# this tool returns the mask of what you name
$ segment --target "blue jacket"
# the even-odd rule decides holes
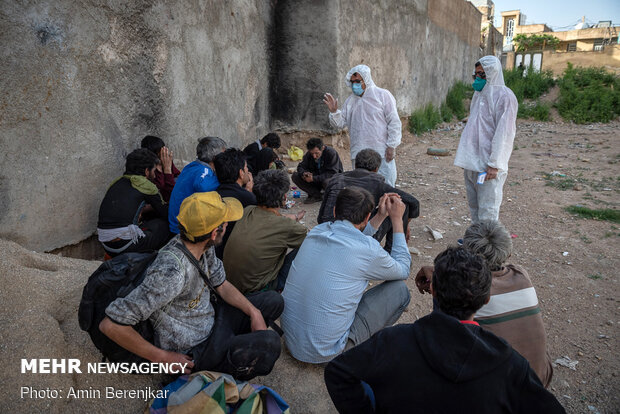
[[[184,199],[196,192],[207,192],[214,191],[218,188],[219,184],[215,173],[208,164],[199,160],[195,160],[186,166],[178,177],[170,198],[168,212],[169,229],[172,233],[177,234],[179,233],[177,217],[179,213],[181,205]]]

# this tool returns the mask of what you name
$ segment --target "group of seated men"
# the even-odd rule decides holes
[[[305,212],[294,215],[280,213],[291,185],[287,173],[274,165],[277,159],[270,155],[271,166],[252,176],[246,152],[229,147],[217,136],[199,139],[196,159],[176,175],[171,152],[162,144],[155,152],[146,145],[127,156],[125,174],[111,185],[101,205],[98,227],[100,241],[109,255],[161,248],[141,284],[129,294],[110,303],[99,329],[124,348],[149,361],[187,363],[188,370],[210,370],[230,373],[241,381],[270,373],[280,354],[282,346],[275,321],[280,317],[285,343],[294,358],[307,363],[326,363],[325,380],[332,400],[339,412],[395,412],[407,407],[421,411],[458,411],[462,406],[475,411],[562,412],[562,407],[546,389],[552,374],[537,296],[527,273],[521,267],[505,264],[513,248],[509,233],[497,222],[481,222],[467,229],[463,248],[450,248],[436,257],[434,267],[424,266],[415,278],[419,291],[433,294],[435,310],[415,323],[385,329],[395,323],[410,303],[410,293],[405,281],[410,276],[411,258],[407,244],[409,221],[419,215],[419,204],[415,197],[391,187],[376,173],[382,157],[372,149],[358,152],[354,171],[344,172],[336,151],[315,138],[309,141],[307,153],[292,180],[316,185],[311,201],[322,200],[317,225],[309,231],[300,222]],[[148,318],[154,326],[154,343],[146,341],[131,326]],[[168,204],[159,188],[174,181]],[[279,146],[279,137],[277,146],[258,148],[262,140],[252,144],[254,154]],[[387,234],[385,247],[379,243]]]

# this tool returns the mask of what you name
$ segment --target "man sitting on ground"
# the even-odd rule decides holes
[[[517,351],[528,360],[544,386],[548,387],[551,381],[553,370],[546,346],[546,334],[535,289],[525,269],[520,266],[509,264],[504,266],[505,261],[512,255],[512,241],[510,235],[503,225],[496,221],[482,221],[470,226],[465,233],[463,247],[474,253],[483,256],[492,273],[491,294],[490,302],[476,312],[475,320],[486,329],[503,338]],[[421,293],[430,292],[430,282],[433,270],[432,266],[424,266],[416,277],[416,283]]]
[[[113,257],[124,252],[144,252],[158,249],[164,245],[168,239],[169,235],[167,223],[168,208],[155,184],[149,180],[154,179],[157,160],[157,156],[147,149],[139,149],[133,151],[127,156],[125,174],[110,185],[100,205],[97,228],[99,240],[109,256]],[[141,217],[145,212],[150,212],[151,219],[142,222]]]
[[[434,312],[411,324],[404,324],[382,330],[369,340],[334,359],[325,369],[325,381],[332,400],[340,413],[367,413],[372,412],[397,413],[410,411],[455,413],[459,412],[492,413],[504,412],[523,413],[563,413],[564,410],[555,397],[544,388],[526,360],[501,339],[474,322],[474,315],[483,304],[488,302],[491,285],[491,274],[482,257],[460,247],[447,249],[436,257],[433,275],[432,292],[442,312]]]
[[[226,143],[221,138],[215,137],[207,137],[200,139],[196,149],[197,155],[197,159],[186,166],[178,177],[170,198],[168,218],[170,233],[179,234],[177,217],[183,200],[196,192],[207,192],[214,191],[220,186],[214,171],[213,160],[216,155],[222,152],[226,149]]]
[[[366,190],[356,187],[350,187],[341,191],[336,199],[335,212],[336,221],[317,225],[309,232],[292,265],[283,294],[286,306],[281,318],[286,343],[292,355],[298,360],[311,363],[327,362],[343,351],[364,342],[376,332],[396,322],[409,303],[410,293],[404,281],[408,278],[411,260],[404,236],[402,217],[406,207],[396,194],[386,194],[380,200],[377,214],[369,221],[374,205],[373,196]],[[389,215],[394,231],[394,244],[390,256],[372,236],[376,229]],[[369,281],[386,281],[366,291]]]
[[[155,171],[155,178],[152,180],[159,190],[163,198],[167,203],[170,199],[170,196],[175,185],[176,177],[180,176],[180,171],[175,167],[173,160],[173,153],[167,146],[166,148],[164,141],[159,137],[148,135],[143,138],[141,142],[141,148],[146,148],[153,152],[160,160]]]
[[[308,194],[306,201],[307,204],[322,200],[321,192],[327,184],[329,179],[335,174],[344,172],[343,167],[339,156],[336,150],[323,144],[322,140],[318,138],[312,138],[306,143],[307,151],[297,168],[297,172],[293,173],[291,179],[297,186]]]
[[[223,197],[233,197],[240,201],[244,208],[250,205],[256,205],[256,198],[252,191],[253,189],[253,180],[252,173],[248,171],[248,166],[244,152],[235,148],[230,148],[225,151],[215,156],[213,163],[215,168],[216,175],[220,184],[217,190],[218,194]],[[225,246],[236,222],[231,222],[228,225],[221,244],[215,247],[216,256],[222,260]]]
[[[248,380],[258,375],[268,375],[280,353],[280,338],[276,332],[267,330],[267,325],[279,317],[284,305],[281,296],[274,292],[266,292],[246,297],[227,281],[221,261],[215,257],[213,246],[221,241],[227,222],[239,219],[242,214],[241,204],[234,198],[223,199],[215,192],[193,194],[183,202],[178,218],[181,235],[173,238],[160,252],[149,268],[143,282],[125,297],[116,299],[106,309],[106,316],[100,325],[100,331],[121,346],[148,361],[170,363],[188,363],[188,369],[217,371],[228,373],[241,380]],[[155,344],[151,344],[139,335],[131,326],[149,318],[154,327]],[[211,288],[219,295],[215,308],[210,299]],[[203,270],[202,276],[197,265]]]
[[[375,204],[378,204],[380,198],[387,193],[397,193],[406,206],[405,214],[403,216],[403,223],[407,242],[409,238],[410,230],[408,224],[411,219],[419,216],[419,203],[417,199],[408,193],[394,188],[385,182],[385,178],[377,173],[382,160],[381,155],[373,149],[363,149],[355,156],[355,170],[337,174],[332,177],[327,185],[317,219],[318,224],[328,221],[334,221],[333,209],[337,196],[341,190],[347,187],[354,186],[366,189],[374,196]],[[385,248],[390,253],[392,244],[392,234],[391,221],[386,218],[374,236],[380,243],[387,233]]]
[[[278,134],[273,132],[266,134],[263,138],[252,143],[245,147],[243,151],[247,155],[248,169],[255,175],[264,170],[269,169],[271,163],[279,159],[275,150],[281,147],[281,140]]]
[[[265,170],[256,176],[253,189],[257,202],[256,206],[245,207],[242,219],[237,222],[229,238],[224,251],[224,266],[230,282],[243,293],[254,292],[267,289],[281,290],[284,286],[292,262],[307,233],[306,227],[297,222],[304,216],[299,214],[295,221],[280,214],[279,209],[284,205],[289,187],[289,178],[284,170]],[[288,248],[293,250],[287,254]]]

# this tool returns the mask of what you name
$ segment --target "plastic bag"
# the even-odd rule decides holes
[[[300,161],[303,157],[304,154],[302,149],[293,145],[288,150],[288,154],[292,161]]]

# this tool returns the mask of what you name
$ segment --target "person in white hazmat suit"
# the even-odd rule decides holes
[[[463,168],[467,196],[472,222],[477,223],[484,220],[498,220],[503,191],[503,186],[507,176],[508,162],[511,155],[516,129],[516,121],[518,102],[513,92],[505,86],[500,60],[494,56],[484,56],[476,64],[473,76],[474,80],[473,85],[475,91],[471,102],[469,118],[461,136],[454,163],[455,165]]]
[[[326,93],[323,101],[328,107],[330,112],[329,116],[330,124],[335,127],[341,129],[348,126],[350,138],[350,149],[352,165],[358,152],[367,148],[373,149],[383,156],[378,172],[390,186],[395,186],[397,172],[394,158],[396,147],[401,143],[402,127],[398,114],[394,97],[388,90],[377,87],[372,80],[370,67],[363,65],[358,65],[349,70],[345,79],[347,86],[352,88],[352,93],[346,100],[342,109],[338,109],[338,101],[330,93]]]

